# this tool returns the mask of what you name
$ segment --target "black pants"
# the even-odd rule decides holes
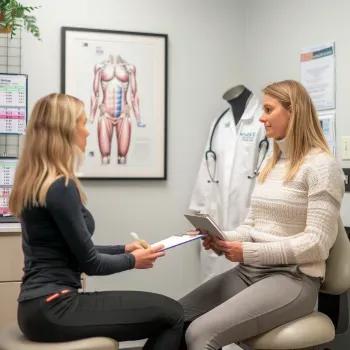
[[[49,300],[45,297],[20,302],[18,308],[18,324],[24,335],[30,340],[38,342],[61,342],[99,336],[109,337],[119,341],[131,341],[149,338],[144,348],[148,350],[178,350],[183,332],[183,309],[177,301],[164,296],[152,293],[132,291],[123,291],[84,293],[72,291],[66,294],[59,293],[58,297]]]

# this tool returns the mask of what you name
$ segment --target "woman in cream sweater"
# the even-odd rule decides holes
[[[315,306],[320,285],[325,275],[325,262],[337,237],[337,223],[344,191],[344,176],[342,170],[328,149],[315,108],[309,95],[302,85],[294,81],[284,81],[268,85],[264,90],[264,112],[260,119],[265,126],[267,136],[275,141],[273,153],[260,174],[252,196],[250,210],[245,222],[234,231],[226,232],[230,240],[224,241],[208,237],[203,242],[204,247],[223,253],[225,257],[233,262],[239,262],[238,266],[206,282],[180,300],[185,312],[186,330],[185,338],[188,350],[219,349],[225,345],[232,344],[270,330],[278,326],[311,313]]]

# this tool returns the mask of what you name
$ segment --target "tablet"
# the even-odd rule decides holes
[[[185,214],[184,216],[187,218],[194,227],[194,228],[199,229],[202,231],[207,231],[209,235],[211,235],[223,240],[227,240],[227,238],[225,234],[218,226],[208,214]]]
[[[203,238],[207,235],[202,235],[200,234],[193,236],[188,235],[184,234],[186,235],[176,236],[172,236],[160,241],[153,244],[151,245],[154,246],[161,244],[165,247],[159,251],[164,251],[169,249],[174,248],[179,246],[193,241],[203,237]]]

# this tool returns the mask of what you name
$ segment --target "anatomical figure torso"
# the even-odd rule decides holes
[[[93,124],[98,109],[99,110],[98,127],[98,140],[102,164],[110,164],[111,145],[114,127],[116,129],[116,133],[118,152],[118,164],[125,164],[130,144],[131,134],[131,130],[130,111],[134,114],[138,127],[145,127],[140,118],[139,105],[137,90],[136,75],[136,68],[122,59],[119,55],[115,57],[111,55],[108,60],[95,66],[95,76],[93,86],[93,92],[91,98],[91,105],[90,120]],[[102,99],[99,98],[100,90],[102,90]]]

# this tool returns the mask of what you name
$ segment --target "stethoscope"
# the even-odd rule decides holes
[[[208,183],[219,183],[219,181],[215,180],[216,170],[216,161],[217,156],[215,152],[212,147],[213,139],[216,129],[220,121],[223,117],[229,110],[229,108],[222,113],[215,123],[210,137],[209,144],[209,149],[205,152],[205,156],[207,169],[210,179],[207,179]],[[256,166],[254,171],[252,175],[247,175],[248,179],[253,179],[258,176],[261,166],[265,159],[268,152],[269,146],[269,142],[267,137],[265,135],[264,139],[259,142],[259,151],[257,155]],[[209,155],[213,159],[214,167],[213,176],[210,170],[209,163]],[[260,154],[263,149],[263,156],[259,163]]]

